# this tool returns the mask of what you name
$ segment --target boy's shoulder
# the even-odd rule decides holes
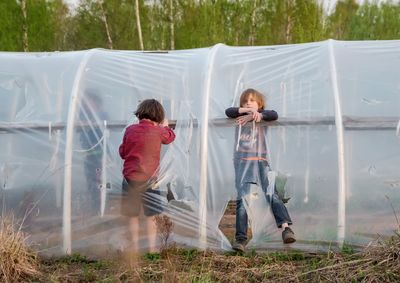
[[[126,130],[134,128],[138,126],[138,124],[131,124],[125,128],[127,129]]]
[[[126,127],[125,131],[128,132],[133,132],[137,131],[141,128],[142,128],[139,123],[134,123],[136,124],[132,124]]]
[[[141,131],[148,132],[161,131],[163,128],[157,125],[155,125],[152,123],[141,123],[140,122],[133,124],[129,125],[126,129],[126,131]]]

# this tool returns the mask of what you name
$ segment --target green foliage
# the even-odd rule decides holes
[[[97,260],[89,259],[79,253],[74,253],[74,254],[54,259],[48,259],[43,261],[43,266],[45,269],[50,268],[55,268],[55,272],[49,272],[47,280],[46,278],[39,282],[63,282],[65,278],[66,274],[58,275],[54,273],[66,273],[70,274],[70,272],[74,274],[69,280],[72,282],[116,282],[116,276],[113,274],[119,263],[111,260]],[[120,279],[124,279],[122,275]]]
[[[316,258],[311,258],[313,259],[310,259],[308,263],[308,266],[311,270],[315,270],[321,267],[322,263],[320,259]]]
[[[84,266],[83,269],[83,277],[85,282],[94,282],[98,279],[95,271],[91,268],[87,266]]]
[[[60,259],[56,260],[58,261],[56,262],[69,264],[78,263],[88,263],[93,262],[87,258],[88,257],[82,255],[79,253],[73,253],[72,255],[68,255],[60,258]]]
[[[112,267],[113,263],[110,261],[102,260],[98,260],[100,261],[97,261],[90,263],[90,265],[93,269],[98,270],[108,269],[108,268]]]
[[[62,3],[62,1],[50,1],[43,0],[39,1],[28,1],[27,8],[27,23],[28,31],[29,51],[49,51],[61,49],[61,42],[58,42],[59,38],[56,37],[60,35],[63,25],[63,21],[68,10]]]
[[[139,19],[143,37],[144,49],[151,50],[186,49],[212,46],[217,43],[237,46],[248,45],[270,45],[319,41],[331,38],[342,40],[359,40],[400,39],[400,4],[396,2],[379,3],[375,1],[366,1],[361,5],[355,0],[339,0],[333,12],[328,15],[318,0],[240,0],[236,1],[226,0],[167,0],[149,1],[139,0]],[[109,48],[127,50],[140,50],[138,27],[135,10],[135,0],[79,0],[76,10],[70,12],[64,0],[26,0],[26,22],[24,19],[20,0],[0,1],[0,51],[23,51],[24,27],[27,31],[28,51],[77,50],[95,48]]]
[[[355,253],[354,248],[350,245],[346,243],[344,243],[341,250],[342,253],[347,255],[351,255]]]
[[[160,253],[147,253],[145,254],[144,255],[144,259],[146,259],[148,261],[157,261],[161,260],[161,256]]]
[[[196,258],[199,253],[200,252],[195,249],[184,249],[183,252],[184,257],[185,255],[185,260],[188,261],[192,261]]]
[[[250,250],[250,252],[246,254],[248,257],[253,257],[257,256],[257,253],[255,248],[254,248]]]
[[[0,20],[0,50],[9,51],[19,51],[23,49],[22,42],[22,13],[20,8],[16,1],[0,1],[0,9],[1,13]]]
[[[303,252],[295,251],[293,252],[276,252],[268,254],[268,258],[269,257],[277,261],[301,261],[305,259],[304,253]]]
[[[355,0],[346,0],[342,1],[339,1],[336,6],[334,13],[328,17],[327,32],[329,37],[335,39],[350,39],[351,29],[351,23],[356,15],[359,6]]]
[[[26,22],[24,19],[20,1],[6,0],[8,1],[1,1],[0,6],[1,15],[0,20],[0,50],[9,51],[23,51],[23,29],[25,25],[27,30],[28,51],[48,51],[61,50],[63,46],[63,35],[65,31],[65,27],[68,11],[67,7],[62,0],[26,0]]]
[[[386,3],[379,5],[375,3],[369,3],[367,2],[359,8],[356,14],[349,23],[350,29],[348,37],[352,39],[369,39],[373,40],[378,39],[382,40],[387,39],[400,38],[400,6],[393,5]]]
[[[100,7],[96,1],[83,0],[77,9],[76,14],[71,20],[70,24],[73,28],[70,33],[67,34],[67,48],[72,50],[77,49],[87,49],[91,48],[100,47],[107,48],[107,43],[106,34],[101,20],[101,16]]]

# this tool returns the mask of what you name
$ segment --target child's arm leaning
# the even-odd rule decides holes
[[[231,107],[225,110],[225,112],[226,116],[230,118],[236,118],[236,122],[241,125],[245,125],[247,122],[255,120],[256,122],[260,122],[262,118],[262,115],[256,109],[250,108],[235,107]]]
[[[274,121],[278,119],[278,113],[276,111],[272,110],[264,110],[260,113],[262,114],[262,119],[265,121]]]
[[[168,144],[174,141],[175,139],[175,134],[172,129],[168,126],[168,121],[169,120],[165,119],[164,120],[160,126],[162,127],[161,130],[161,140],[163,144]]]
[[[225,111],[226,116],[230,118],[236,118],[240,116],[248,114],[252,114],[253,116],[253,118],[255,118],[255,114],[258,112],[257,110],[252,108],[234,107],[229,107],[231,108],[227,108]]]
[[[225,111],[226,116],[230,118],[238,118],[236,117],[240,116],[239,109],[239,107],[229,107],[231,108],[227,108]]]

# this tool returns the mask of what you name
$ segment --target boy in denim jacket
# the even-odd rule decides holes
[[[225,112],[228,117],[236,119],[238,126],[236,130],[236,142],[234,154],[235,182],[238,195],[236,203],[236,225],[235,242],[232,247],[237,251],[243,252],[247,241],[248,217],[243,201],[243,197],[249,194],[251,185],[256,184],[260,186],[265,194],[267,201],[270,205],[278,228],[282,228],[282,239],[285,244],[292,243],[296,241],[294,233],[289,227],[292,222],[286,207],[282,201],[278,196],[275,187],[272,195],[267,195],[267,189],[269,184],[268,177],[268,173],[270,169],[267,157],[266,132],[266,127],[262,127],[256,124],[262,120],[267,121],[273,121],[278,119],[278,115],[276,111],[272,110],[265,110],[265,100],[263,95],[255,89],[247,89],[241,94],[240,101],[240,107],[229,107]],[[242,127],[248,122],[252,122],[252,127]]]

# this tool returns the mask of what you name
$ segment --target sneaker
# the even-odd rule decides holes
[[[293,243],[296,241],[294,232],[288,227],[286,227],[282,233],[283,244],[284,243],[286,244]]]
[[[233,250],[237,251],[238,252],[243,252],[245,251],[245,247],[246,245],[245,241],[235,241],[232,246]]]

